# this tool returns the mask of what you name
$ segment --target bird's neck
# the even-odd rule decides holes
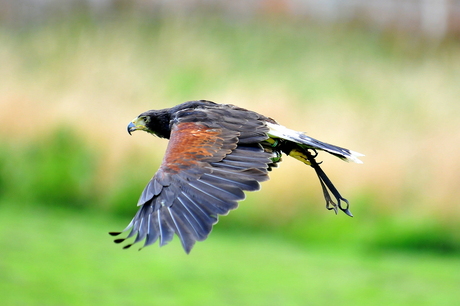
[[[170,121],[171,117],[169,113],[163,110],[162,110],[150,115],[150,121],[147,125],[148,130],[153,134],[161,138],[165,138],[169,139],[170,135]]]

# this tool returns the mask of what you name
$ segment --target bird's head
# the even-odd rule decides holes
[[[130,135],[131,135],[131,133],[137,130],[142,130],[151,133],[153,133],[153,131],[152,131],[147,127],[151,120],[151,117],[147,115],[140,115],[129,123],[127,127],[127,130]]]
[[[169,138],[170,132],[170,119],[171,117],[167,109],[163,110],[151,110],[143,113],[129,123],[127,127],[127,132],[131,135],[132,132],[139,130],[144,131],[162,138]]]

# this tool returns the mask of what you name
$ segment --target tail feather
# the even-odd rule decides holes
[[[275,138],[279,138],[291,141],[297,143],[302,147],[306,149],[311,149],[322,150],[327,152],[343,160],[358,163],[362,163],[362,161],[357,157],[364,156],[363,154],[337,146],[322,142],[306,135],[306,134],[293,130],[287,128],[281,125],[271,123],[267,121],[267,125],[270,129],[268,133],[269,136]]]

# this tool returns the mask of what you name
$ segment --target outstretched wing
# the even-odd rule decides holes
[[[267,166],[270,162],[271,154],[265,152],[258,143],[268,138],[268,129],[265,123],[257,113],[231,106],[218,106],[207,109],[188,109],[178,112],[172,123],[171,137],[161,166],[144,190],[138,202],[140,208],[126,229],[131,231],[126,238],[116,239],[118,243],[136,235],[134,242],[126,247],[145,239],[144,247],[159,239],[161,246],[167,244],[177,233],[186,252],[189,253],[195,242],[206,239],[213,226],[218,220],[218,215],[224,215],[237,207],[237,202],[245,198],[244,191],[254,191],[260,188],[259,183],[268,179]],[[120,233],[110,233],[115,236]]]

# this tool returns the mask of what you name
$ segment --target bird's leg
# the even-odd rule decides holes
[[[307,155],[304,153],[306,152],[310,153],[306,150],[302,150],[295,148],[292,149],[286,152],[286,154],[304,163],[313,167],[311,164],[311,162]]]
[[[319,153],[318,154],[317,150],[314,149],[310,149],[315,153],[311,154],[312,159],[313,158],[316,158],[317,157]],[[319,164],[323,163],[321,162],[319,163],[317,164]],[[308,153],[310,153],[309,150]]]
[[[279,140],[277,139],[272,138],[268,138],[264,141],[268,143],[270,147],[274,148],[278,146],[279,144]]]
[[[311,166],[315,171],[320,181],[323,192],[324,197],[326,201],[326,208],[329,210],[334,210],[336,214],[339,209],[345,213],[349,216],[353,216],[349,210],[349,203],[347,199],[343,198],[330,180],[321,168],[319,163],[314,159],[318,154],[315,149],[308,149],[301,148],[288,142],[281,144],[280,148],[283,153],[296,159],[306,164]],[[336,202],[332,199],[329,192],[331,192],[334,197]],[[309,150],[313,150],[313,153],[309,151]]]
[[[269,138],[265,140],[261,143],[261,144],[264,149],[264,151],[272,154],[272,155],[271,159],[272,163],[269,167],[276,167],[276,163],[281,162],[282,158],[281,150],[277,149],[277,148],[280,144],[280,143],[279,139]]]
[[[326,208],[329,210],[334,210],[337,215],[338,209],[342,210],[344,213],[351,217],[353,216],[349,210],[349,203],[347,199],[343,198],[327,176],[316,161],[315,158],[317,155],[317,153],[314,149],[315,154],[310,153],[310,151],[305,150],[306,154],[306,158],[307,158],[311,167],[313,167],[320,181],[326,203]],[[329,190],[335,198],[337,203],[333,201],[329,193]],[[345,205],[342,204],[345,203]]]

